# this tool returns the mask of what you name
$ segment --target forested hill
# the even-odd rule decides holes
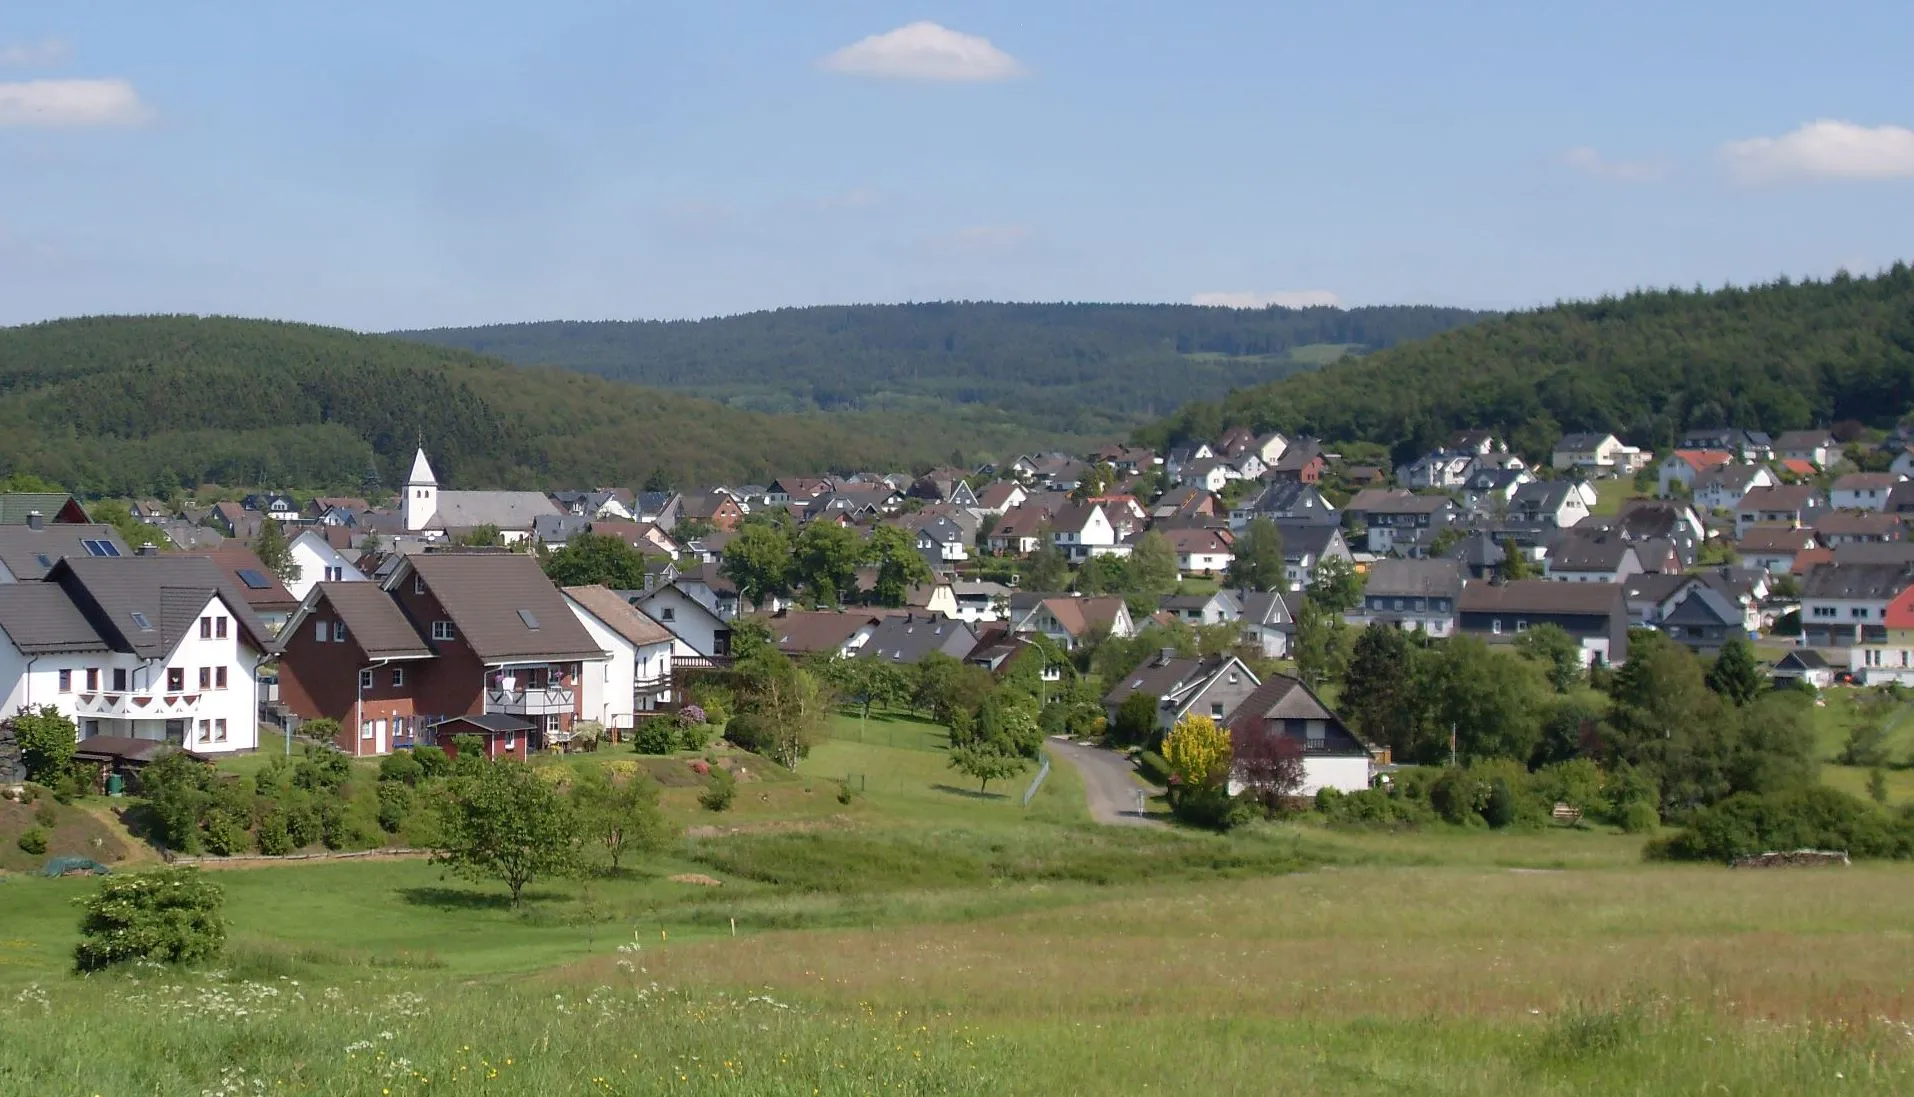
[[[523,368],[464,352],[314,326],[224,318],[107,316],[0,329],[0,475],[30,472],[90,496],[162,494],[206,482],[314,489],[359,487],[371,469],[388,488],[405,476],[414,447],[423,441],[444,484],[459,488],[637,486],[658,468],[677,486],[857,467],[926,467],[949,456],[944,441],[916,422],[869,423],[818,416],[769,416],[563,370]]]
[[[1710,292],[1644,292],[1516,314],[1188,407],[1139,434],[1147,442],[1211,436],[1234,423],[1311,434],[1332,440],[1377,442],[1394,447],[1398,458],[1428,449],[1458,428],[1492,427],[1530,455],[1545,455],[1562,432],[1613,431],[1631,443],[1665,451],[1684,428],[1721,425],[1778,431],[1852,421],[1888,426],[1914,408],[1914,272],[1898,264],[1879,277],[1775,284]]]
[[[1348,351],[1367,352],[1471,323],[1487,314],[1431,307],[1229,309],[1178,305],[950,303],[793,308],[697,321],[551,322],[393,333],[400,337],[480,352],[525,364],[553,365],[710,397],[736,406],[766,411],[942,411],[955,404],[992,409],[1001,422],[1086,437],[1120,432],[1172,411],[1192,398],[1208,398],[1319,365]]]

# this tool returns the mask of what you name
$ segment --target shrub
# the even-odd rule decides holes
[[[340,721],[330,718],[319,718],[302,723],[298,729],[300,735],[329,745],[335,742],[341,729]]]
[[[677,715],[683,723],[690,725],[695,724],[701,725],[709,722],[707,714],[699,705],[692,703],[682,707]]]
[[[739,749],[754,753],[760,753],[773,742],[772,730],[763,717],[753,713],[742,713],[732,716],[724,729],[724,738]]]
[[[52,829],[57,826],[58,820],[57,810],[53,804],[43,802],[36,807],[34,813],[35,822],[40,826],[47,829]]]
[[[294,787],[328,794],[343,785],[350,777],[350,762],[344,754],[329,746],[307,745],[302,757],[293,770],[292,783]]]
[[[82,939],[75,951],[75,967],[82,972],[98,971],[118,963],[139,960],[172,963],[196,962],[217,956],[223,949],[226,937],[222,890],[202,873],[188,867],[111,877],[85,903],[80,928]]]
[[[1728,861],[1760,852],[1805,849],[1844,850],[1854,857],[1905,858],[1914,854],[1914,815],[1890,816],[1875,805],[1829,787],[1814,785],[1760,795],[1740,793],[1695,813],[1681,831],[1649,845],[1648,856],[1667,859]]]
[[[736,780],[728,770],[721,766],[713,766],[708,776],[705,789],[699,794],[699,803],[705,809],[714,812],[722,812],[728,810],[734,800],[736,792]]]
[[[1172,800],[1172,812],[1179,819],[1190,824],[1216,830],[1228,830],[1249,820],[1254,812],[1253,806],[1245,800],[1231,797],[1223,784],[1188,787]]]
[[[644,721],[634,728],[632,736],[635,751],[640,754],[663,755],[672,753],[679,749],[679,730],[674,719],[670,717],[657,717]]]
[[[853,803],[856,797],[856,792],[847,781],[840,784],[836,796],[837,802],[843,805],[849,805]]]
[[[77,731],[73,721],[61,714],[57,708],[47,705],[35,710],[24,708],[7,721],[20,752],[20,761],[29,780],[53,787],[70,772],[77,745]]]
[[[410,752],[415,761],[421,766],[424,778],[430,778],[446,776],[452,772],[451,762],[443,748],[435,746],[421,746]]]
[[[323,833],[323,821],[318,810],[309,801],[299,801],[283,807],[288,835],[294,849],[303,848],[320,841]]]
[[[1625,833],[1636,834],[1652,832],[1660,826],[1661,821],[1658,809],[1653,802],[1637,799],[1622,806],[1616,822]]]
[[[248,818],[224,806],[210,811],[202,824],[204,844],[208,851],[219,856],[230,856],[244,852],[251,847],[252,843],[248,830]]]
[[[679,750],[702,750],[708,745],[712,737],[712,729],[705,723],[682,722],[679,731]]]
[[[21,851],[29,855],[38,856],[46,853],[48,846],[48,839],[46,833],[40,829],[36,827],[24,830],[15,841]]]
[[[1315,809],[1329,822],[1348,825],[1381,826],[1413,826],[1433,819],[1433,815],[1427,804],[1384,789],[1367,789],[1345,794],[1333,788],[1324,787],[1315,797]]]
[[[1490,789],[1488,782],[1460,768],[1452,768],[1443,772],[1428,789],[1428,800],[1432,808],[1444,821],[1454,824],[1466,824],[1477,818],[1489,799]]]
[[[272,756],[266,762],[253,776],[254,794],[259,797],[276,798],[284,789],[290,769],[290,765],[283,756]]]
[[[412,792],[404,783],[382,781],[377,788],[378,807],[377,814],[379,826],[387,833],[399,833],[412,806]]]
[[[725,722],[736,709],[735,696],[730,689],[715,681],[704,680],[693,683],[687,691],[691,704],[704,712],[707,722],[718,723]]]
[[[424,765],[408,751],[400,751],[389,755],[381,760],[379,771],[379,780],[383,783],[398,783],[408,787],[417,785],[426,776]]]
[[[263,818],[256,830],[255,837],[258,853],[270,856],[282,856],[292,853],[296,847],[292,841],[286,810],[276,807]]]

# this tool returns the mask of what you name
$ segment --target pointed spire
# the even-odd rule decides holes
[[[408,485],[436,485],[436,479],[422,447],[417,451],[408,481]]]

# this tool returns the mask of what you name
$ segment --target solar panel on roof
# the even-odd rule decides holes
[[[247,587],[258,590],[269,589],[272,584],[270,579],[258,570],[248,568],[238,570],[237,575]]]
[[[117,546],[110,541],[99,539],[82,539],[81,544],[90,557],[116,557],[120,556]]]

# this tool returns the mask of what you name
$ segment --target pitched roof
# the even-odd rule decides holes
[[[66,493],[0,493],[0,525],[25,524],[32,513],[39,513],[47,523],[78,520],[83,523],[87,520],[83,510],[72,496]]]
[[[1201,554],[1223,554],[1232,552],[1234,538],[1227,529],[1208,527],[1173,527],[1160,530],[1162,534],[1169,542],[1177,555]]]
[[[523,718],[503,713],[486,713],[452,717],[431,725],[434,729],[461,724],[472,726],[489,732],[506,733],[523,733],[535,730],[534,725]]]
[[[1755,487],[1744,495],[1737,506],[1737,511],[1797,511],[1809,508],[1819,501],[1820,496],[1817,488],[1810,484],[1784,485],[1766,487]]]
[[[452,619],[461,637],[486,664],[541,658],[595,660],[605,657],[532,556],[508,552],[427,552],[409,556],[386,582],[387,589],[395,589],[408,573],[416,573]]]
[[[1232,665],[1239,665],[1234,657],[1226,653],[1200,657],[1183,657],[1167,649],[1155,653],[1122,677],[1104,696],[1103,703],[1110,706],[1119,705],[1132,694],[1140,693],[1155,698],[1168,698],[1210,680]]]
[[[1673,457],[1682,460],[1697,472],[1728,464],[1733,460],[1732,455],[1719,450],[1696,450],[1678,449],[1673,452]]]
[[[1454,501],[1445,495],[1421,495],[1402,489],[1365,489],[1352,498],[1345,508],[1349,513],[1366,514],[1409,514],[1434,513],[1454,506]]]
[[[1464,577],[1461,562],[1454,559],[1410,559],[1384,558],[1371,563],[1364,589],[1367,593],[1394,596],[1442,596],[1453,597],[1459,593]]]
[[[1895,596],[1914,584],[1914,567],[1901,563],[1859,564],[1824,563],[1813,568],[1802,583],[1803,598],[1853,600],[1884,600]]]
[[[469,529],[489,525],[504,530],[530,530],[538,516],[562,513],[549,497],[538,491],[442,491],[438,493],[437,509],[429,525],[443,529]]]
[[[1816,448],[1834,444],[1835,440],[1828,430],[1798,430],[1782,432],[1774,437],[1775,448],[1786,450],[1790,449],[1799,450]]]
[[[180,554],[110,558],[68,558],[58,562],[46,580],[64,588],[111,647],[150,658],[164,657],[189,633],[209,600],[218,595],[248,638],[262,651],[275,650],[272,636],[228,578],[210,559]]]
[[[1550,571],[1576,571],[1613,572],[1624,565],[1627,555],[1636,551],[1634,544],[1618,535],[1605,532],[1578,533],[1572,532],[1550,548],[1547,554],[1547,563]]]
[[[1567,433],[1556,442],[1555,450],[1566,452],[1592,452],[1614,435],[1602,432]]]
[[[1757,525],[1749,528],[1737,545],[1737,551],[1744,555],[1753,554],[1795,553],[1813,546],[1816,542],[1815,534],[1811,530],[1782,526]]]
[[[613,631],[637,647],[670,642],[673,634],[604,585],[562,587],[564,594]]]
[[[0,563],[19,582],[42,579],[56,561],[64,557],[129,556],[134,554],[111,525],[54,523],[50,521],[38,529],[25,525],[0,525]],[[101,541],[111,548],[101,547]]]
[[[1858,513],[1837,511],[1830,511],[1817,516],[1811,525],[1814,531],[1824,536],[1866,536],[1898,539],[1905,530],[1899,516],[1875,512]]]
[[[1854,472],[1839,477],[1832,483],[1831,490],[1838,491],[1849,491],[1890,489],[1902,481],[1901,477],[1893,473],[1877,472]]]
[[[1789,473],[1799,478],[1813,478],[1818,471],[1815,465],[1806,459],[1796,458],[1785,458],[1777,463]]]
[[[346,626],[348,637],[371,659],[397,659],[430,658],[434,653],[393,597],[378,584],[367,582],[324,582],[316,585],[309,593],[300,614],[288,626],[288,632],[302,625],[308,612],[323,600]]]
[[[778,615],[757,618],[769,627],[773,644],[785,653],[836,653],[860,630],[882,620],[882,615],[869,612],[842,612],[831,610],[808,611],[792,610]]]
[[[982,492],[978,493],[978,505],[984,509],[998,511],[1006,509],[1010,497],[1021,489],[1021,485],[1012,482],[998,481],[987,485]]]
[[[197,554],[213,562],[227,577],[232,586],[256,612],[286,611],[300,603],[252,551],[242,546],[224,546]]]
[[[436,484],[436,479],[422,447],[416,452],[407,483],[411,485]]]
[[[103,652],[111,649],[59,585],[43,582],[0,583],[0,628],[21,653],[31,655],[59,652]]]
[[[916,664],[932,653],[940,652],[959,659],[966,658],[976,646],[976,636],[964,622],[932,615],[908,614],[883,619],[858,653],[859,658],[881,659],[897,664]]]
[[[1238,706],[1229,726],[1232,735],[1261,733],[1267,721],[1324,721],[1324,748],[1313,753],[1326,754],[1369,755],[1369,750],[1317,696],[1300,680],[1284,674],[1272,674]]]
[[[1819,562],[1830,562],[1843,565],[1854,564],[1914,564],[1914,541],[1901,540],[1883,542],[1873,541],[1851,542],[1835,546],[1831,549],[1817,549],[1810,552],[1826,554]],[[1809,557],[1809,552],[1804,552],[1797,559]]]
[[[1740,627],[1743,615],[1719,593],[1705,586],[1698,585],[1686,593],[1663,619],[1663,625],[1686,625]]]
[[[1318,523],[1278,519],[1273,521],[1281,536],[1285,560],[1299,561],[1306,555],[1320,557],[1327,553],[1340,537],[1340,527]]]
[[[1463,613],[1507,613],[1522,612],[1542,614],[1597,615],[1606,616],[1623,610],[1623,589],[1620,584],[1597,582],[1584,583],[1541,580],[1517,580],[1504,583],[1472,580],[1465,583],[1458,607]]]

